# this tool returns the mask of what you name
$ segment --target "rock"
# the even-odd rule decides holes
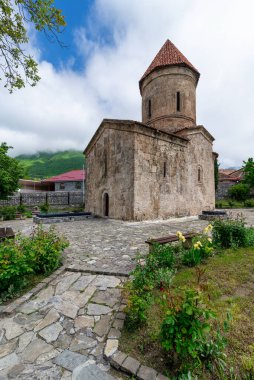
[[[14,365],[8,372],[8,378],[13,379],[19,378],[18,377],[18,376],[25,368],[26,367],[22,364],[16,364],[18,365]]]
[[[17,340],[11,342],[9,342],[2,345],[0,345],[0,358],[1,358],[11,353],[15,350],[17,344]]]
[[[21,355],[21,359],[22,358],[24,362],[32,363],[35,362],[38,357],[42,354],[49,352],[54,348],[41,339],[38,338],[34,340],[26,347]]]
[[[58,337],[57,341],[54,342],[54,347],[62,349],[66,349],[69,348],[70,345],[72,340],[72,336],[71,338],[70,336],[66,334],[62,334]]]
[[[50,360],[51,359],[52,359],[59,355],[59,351],[55,349],[53,349],[53,350],[47,353],[43,354],[39,356],[36,362],[37,364],[41,364]]]
[[[56,309],[61,313],[70,318],[74,319],[77,315],[79,308],[79,307],[70,302],[62,300],[57,304],[55,305]]]
[[[106,373],[100,369],[97,365],[93,364],[87,366],[86,365],[82,365],[78,367],[73,371],[72,380],[115,380],[112,376]]]
[[[14,366],[20,363],[20,359],[15,352],[10,354],[0,359],[0,379],[1,377],[1,376],[5,376]]]
[[[0,328],[5,330],[5,336],[7,340],[10,340],[15,338],[24,333],[24,329],[18,324],[14,322],[13,318],[7,318],[0,321]]]
[[[106,343],[105,349],[104,350],[104,354],[106,358],[109,358],[117,351],[119,342],[117,339],[108,339]]]
[[[57,284],[55,292],[56,296],[58,294],[62,294],[69,289],[72,284],[81,276],[81,273],[69,273]]]
[[[34,330],[35,332],[40,330],[56,322],[60,317],[59,313],[53,308],[47,313],[47,314],[44,319],[43,319],[35,326]]]
[[[84,363],[88,360],[88,357],[68,350],[66,350],[63,352],[54,359],[53,362],[58,365],[70,371],[72,371],[77,367]]]
[[[120,351],[116,351],[110,359],[110,363],[114,368],[119,369],[124,361],[127,357],[128,356],[124,353]]]
[[[113,323],[113,327],[120,330],[122,329],[124,324],[124,320],[120,319],[115,319]]]
[[[82,276],[75,282],[76,283],[72,285],[71,289],[82,291],[85,290],[86,287],[94,280],[96,276],[94,275],[84,275],[86,276]]]
[[[75,319],[75,329],[78,330],[84,328],[90,327],[94,327],[94,319],[93,317],[85,316],[80,316]]]
[[[108,338],[113,339],[119,339],[121,335],[121,334],[120,330],[113,328],[111,328],[108,335]]]
[[[34,301],[30,301],[23,304],[19,309],[20,312],[26,314],[30,314],[34,313],[34,312],[39,310],[40,308],[41,307],[45,305],[45,301],[38,302],[33,300]]]
[[[80,308],[83,308],[87,303],[93,295],[96,290],[96,287],[92,285],[86,288],[84,292],[74,291],[68,291],[63,294],[63,299],[68,300],[75,304],[76,305]]]
[[[158,374],[156,380],[169,380],[169,378],[161,374]]]
[[[98,275],[96,279],[93,281],[92,285],[94,285],[98,287],[103,286],[110,288],[114,288],[118,286],[121,282],[117,277],[111,276]]]
[[[119,301],[121,297],[121,293],[120,289],[114,289],[110,288],[112,289],[108,289],[105,291],[97,291],[96,293],[91,300],[91,302],[99,304],[103,304],[109,306],[109,307],[113,307]]]
[[[48,301],[48,299],[52,297],[54,294],[54,287],[50,285],[49,286],[41,290],[36,296],[36,297],[35,301],[39,302],[44,301]]]
[[[72,341],[71,345],[70,346],[70,350],[75,352],[76,351],[84,350],[86,349],[93,348],[95,345],[96,347],[97,342],[96,340],[86,336],[86,335],[77,334]]]
[[[140,362],[133,358],[129,356],[127,356],[127,357],[124,361],[121,366],[121,369],[126,372],[131,374],[136,375],[137,372],[140,366]]]
[[[90,315],[100,315],[107,314],[113,311],[112,310],[112,309],[106,306],[102,305],[94,304],[90,303],[89,305],[88,303],[88,307],[87,314]]]
[[[138,379],[141,380],[156,380],[157,374],[157,372],[153,369],[146,366],[141,365],[141,366],[138,371],[137,376]]]
[[[95,334],[100,336],[101,337],[107,334],[110,328],[111,315],[106,315],[106,316],[102,316],[99,322],[97,322],[93,331]]]
[[[26,379],[35,380],[58,380],[62,378],[61,368],[51,364],[52,363],[47,362],[40,365],[36,365],[36,366],[32,365],[28,366],[24,369],[22,373],[19,374],[18,379],[19,380],[28,380]]]
[[[59,322],[57,322],[43,329],[39,332],[39,335],[48,343],[50,343],[56,340],[63,329],[63,328]]]
[[[16,352],[19,353],[21,353],[25,348],[32,340],[35,335],[33,331],[30,331],[25,333],[19,337],[19,342],[18,347]]]

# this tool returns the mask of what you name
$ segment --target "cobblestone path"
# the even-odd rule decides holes
[[[121,287],[126,280],[126,276],[134,266],[134,258],[138,252],[148,252],[145,242],[148,238],[163,236],[174,233],[178,230],[184,232],[201,231],[207,223],[193,218],[184,218],[166,221],[131,223],[100,219],[95,219],[57,224],[56,229],[70,240],[70,245],[65,254],[65,267],[55,279],[49,278],[44,281],[44,287],[39,292],[28,299],[29,293],[22,297],[23,303],[14,308],[15,302],[9,306],[11,314],[0,314],[0,380],[12,379],[61,380],[105,380],[122,379],[121,375],[111,373],[109,366],[103,357],[103,351],[105,344],[106,338],[118,339],[124,320],[121,303]],[[12,226],[15,232],[30,233],[33,227],[31,219],[22,221],[0,222],[1,226]],[[249,225],[254,223],[254,209],[243,212]]]

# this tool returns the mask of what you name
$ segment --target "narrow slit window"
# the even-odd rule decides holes
[[[166,162],[164,162],[163,171],[163,176],[165,179],[167,172],[167,166]]]
[[[180,105],[181,100],[180,96],[180,92],[178,91],[176,95],[176,101],[177,105],[176,103],[176,108],[178,112],[181,110],[181,103]]]
[[[107,158],[107,154],[105,151],[104,157],[104,161],[105,159],[104,163],[105,167],[104,165],[104,171],[105,177],[107,177],[108,167]]]
[[[198,182],[201,182],[201,170],[202,169],[198,168]]]
[[[152,114],[151,103],[151,99],[149,99],[148,102],[148,117],[151,118]]]

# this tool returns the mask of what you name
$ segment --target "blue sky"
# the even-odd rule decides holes
[[[83,69],[84,57],[79,54],[75,44],[73,43],[75,38],[75,31],[81,27],[89,28],[89,18],[93,10],[94,0],[76,0],[72,1],[68,0],[55,0],[55,6],[60,9],[61,9],[67,24],[59,38],[66,47],[62,47],[56,42],[52,43],[48,40],[44,33],[37,33],[38,46],[41,52],[41,59],[51,62],[58,70],[69,60],[74,60],[72,66],[73,70],[78,71]]]
[[[60,39],[68,46],[64,49],[46,40],[43,35],[31,32],[31,39],[27,49],[38,59],[41,80],[35,88],[27,87],[10,95],[0,84],[0,139],[14,147],[13,154],[34,153],[44,150],[51,151],[70,149],[84,150],[103,118],[141,120],[141,100],[138,83],[141,77],[168,37],[199,71],[201,75],[197,89],[197,124],[202,125],[215,137],[214,150],[219,153],[221,167],[240,166],[243,160],[253,156],[254,124],[254,78],[253,74],[254,60],[254,25],[253,21],[254,5],[253,0],[245,0],[244,5],[238,0],[127,0],[56,0],[56,5],[62,9],[68,25]]]

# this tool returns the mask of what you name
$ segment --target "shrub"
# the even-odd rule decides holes
[[[0,287],[1,297],[3,292],[7,292],[10,287],[15,290],[21,288],[26,280],[25,276],[34,273],[46,274],[58,267],[61,259],[61,253],[68,244],[66,240],[57,236],[52,228],[48,231],[44,231],[42,227],[38,227],[34,231],[31,237],[24,237],[18,236],[16,240],[6,240],[0,244]]]
[[[185,290],[183,297],[170,297],[168,301],[168,308],[166,311],[166,316],[161,327],[161,343],[163,348],[167,351],[175,352],[180,360],[183,360],[190,357],[193,359],[198,359],[202,351],[203,343],[206,339],[208,333],[210,329],[209,319],[215,315],[203,305],[201,305],[201,296],[196,290]]]
[[[126,315],[125,323],[126,327],[129,331],[133,331],[135,330],[146,322],[147,318],[147,310],[150,305],[151,301],[151,298],[150,293],[144,294],[141,295],[138,291],[131,289],[128,298],[128,303],[124,311],[125,311]]]
[[[16,207],[14,206],[4,206],[0,208],[0,216],[3,217],[4,220],[12,220],[16,218]]]
[[[17,289],[21,288],[23,284],[24,276],[28,274],[34,272],[31,264],[24,253],[20,248],[15,242],[14,240],[6,240],[0,244],[0,292],[7,291],[10,286],[15,287],[13,288]]]
[[[254,200],[253,199],[249,199],[245,201],[244,204],[245,207],[254,207]]]
[[[151,269],[162,268],[173,268],[174,264],[175,264],[174,249],[172,245],[166,244],[165,245],[159,244],[155,244],[152,246],[152,250],[150,254],[147,258],[147,265],[150,265]]]
[[[249,197],[250,193],[250,189],[249,185],[248,185],[240,183],[235,185],[234,185],[228,189],[228,193],[230,197],[239,201],[243,201],[247,199]]]
[[[26,211],[26,207],[22,204],[21,204],[17,207],[17,211],[21,214],[24,214]]]
[[[40,206],[40,211],[43,213],[48,213],[49,209],[49,205],[47,202],[45,203],[44,204]]]
[[[21,249],[25,254],[27,258],[31,264],[35,273],[40,273],[45,274],[51,272],[59,266],[61,258],[61,252],[68,246],[68,242],[64,239],[57,236],[53,227],[46,231],[40,226],[35,229],[30,237],[22,237],[19,242]]]
[[[217,220],[213,222],[213,230],[212,232],[214,244],[218,246],[223,248],[238,247],[244,247],[248,245],[247,232],[247,228],[245,228],[244,221],[240,219],[234,220]]]
[[[200,250],[196,249],[194,247],[185,251],[182,258],[182,263],[187,266],[192,267],[200,264],[202,259],[201,252]]]

